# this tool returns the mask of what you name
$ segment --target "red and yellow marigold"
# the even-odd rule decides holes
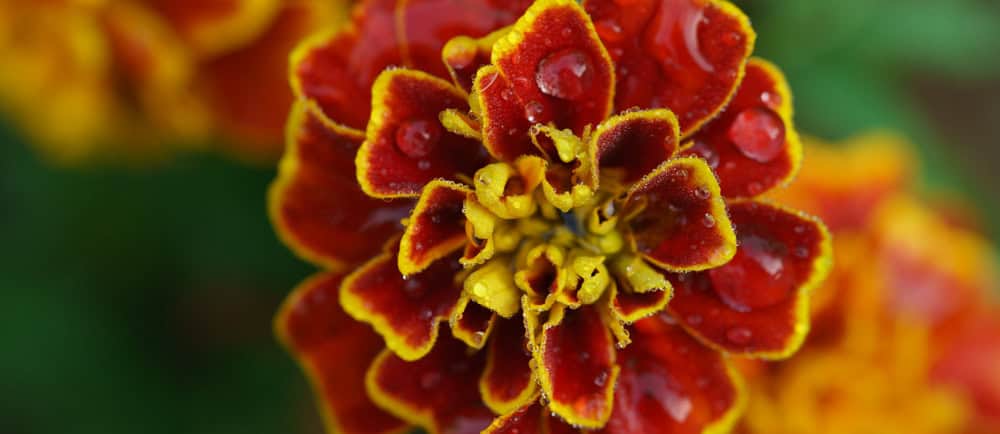
[[[210,136],[219,136],[242,156],[254,158],[277,158],[281,153],[283,125],[293,98],[287,83],[287,56],[298,40],[318,29],[346,20],[347,1],[334,0],[7,0],[0,2],[0,52],[6,60],[0,74],[0,106],[50,157],[66,163],[96,156],[139,156],[162,153],[165,144],[202,142]]]
[[[288,122],[286,152],[269,196],[271,217],[282,240],[305,259],[327,269],[295,289],[276,318],[276,331],[311,379],[330,430],[349,433],[394,432],[415,424],[433,433],[478,432],[573,432],[581,428],[612,433],[725,432],[733,425],[746,398],[727,354],[769,359],[787,358],[799,347],[809,327],[808,294],[825,276],[831,256],[828,232],[818,219],[759,197],[789,182],[799,169],[802,148],[792,122],[791,95],[778,68],[752,55],[755,36],[744,13],[728,2],[697,0],[570,1],[428,0],[360,2],[347,28],[308,39],[292,55],[291,82],[298,99]]]

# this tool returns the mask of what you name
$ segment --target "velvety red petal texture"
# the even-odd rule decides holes
[[[615,345],[596,308],[592,306],[585,306],[574,310],[557,305],[551,313],[541,332],[539,345],[534,351],[542,388],[549,401],[550,409],[571,424],[583,427],[599,428],[604,425],[611,413],[611,402],[618,370],[615,364]]]
[[[732,257],[736,249],[736,239],[714,176],[705,162],[696,158],[676,158],[662,164],[631,188],[625,200],[623,212],[630,229],[628,236],[638,252],[654,263],[671,271],[690,271],[710,268],[723,264]]]
[[[480,69],[474,81],[474,92],[479,98],[482,122],[482,143],[492,156],[498,160],[512,162],[521,155],[540,155],[533,145],[528,133],[532,123],[526,118],[523,107],[517,100],[509,83],[501,77],[496,67],[488,65]]]
[[[550,413],[542,404],[536,401],[507,414],[499,416],[482,434],[572,434],[581,432]]]
[[[498,319],[498,315],[491,310],[476,303],[470,301],[469,297],[463,295],[455,312],[449,322],[453,336],[461,340],[471,347],[477,349],[483,348],[492,332]]]
[[[389,202],[370,198],[361,191],[354,175],[354,156],[362,140],[361,133],[332,123],[322,118],[315,107],[300,101],[292,110],[287,131],[289,135],[287,149],[279,168],[279,173],[269,192],[269,205],[271,217],[277,232],[284,242],[306,260],[330,269],[337,269],[362,262],[377,254],[382,244],[402,229],[401,220],[407,216],[412,208],[412,200],[396,200]]]
[[[602,433],[611,434],[696,434],[708,432],[728,432],[738,417],[745,398],[735,373],[718,352],[704,346],[660,315],[637,323],[632,334],[633,342],[618,353],[621,369],[615,394],[614,411]]]
[[[365,390],[364,375],[375,356],[385,348],[382,339],[365,325],[355,321],[345,314],[339,305],[337,294],[344,274],[324,273],[308,279],[292,292],[275,318],[276,335],[294,356],[310,380],[328,431],[346,434],[369,434],[401,432],[407,428],[407,424],[385,412],[370,401]]]
[[[607,117],[611,110],[614,81],[613,65],[584,10],[573,0],[540,0],[535,2],[515,24],[511,32],[497,41],[493,48],[492,61],[511,88],[521,108],[522,116],[532,123],[545,124],[552,122],[558,127],[571,129],[580,136],[587,125],[594,126]]]
[[[399,271],[405,275],[414,274],[426,269],[431,263],[464,247],[466,237],[465,229],[466,219],[463,213],[464,202],[472,190],[460,184],[442,180],[433,180],[425,187],[410,218],[400,244],[398,260]]]
[[[676,289],[668,308],[684,326],[711,345],[728,352],[743,353],[768,358],[783,358],[791,354],[800,346],[809,326],[808,292],[824,278],[830,267],[831,250],[829,234],[818,220],[769,204],[751,201],[730,203],[729,210],[739,238],[739,248],[735,257],[725,265],[706,272],[668,276]]]
[[[365,139],[356,158],[358,180],[365,192],[376,197],[385,198],[417,196],[425,184],[436,178],[456,179],[459,174],[470,176],[487,161],[488,157],[479,142],[447,131],[438,120],[439,113],[447,109],[468,110],[467,100],[461,91],[445,81],[416,70],[396,69],[383,72],[373,85],[373,116],[368,125]]]
[[[733,99],[720,115],[708,123],[692,137],[693,145],[686,153],[703,157],[717,173],[724,197],[750,197],[757,196],[792,179],[800,166],[802,155],[802,146],[791,119],[792,114],[791,95],[784,77],[778,68],[763,60],[754,58],[747,64],[745,77]]]
[[[432,434],[478,434],[492,422],[494,415],[480,400],[477,381],[484,364],[483,352],[469,352],[464,343],[444,335],[429,354],[416,361],[406,361],[386,350],[378,356],[368,372],[366,379],[368,393],[376,403],[402,419],[420,426]]]
[[[671,298],[672,292],[664,290],[658,290],[641,293],[624,290],[620,288],[616,288],[611,299],[611,305],[613,312],[620,321],[627,323],[632,323],[663,310]]]
[[[615,111],[620,111],[634,107],[645,108],[667,108],[678,115],[682,136],[686,136],[717,113],[731,97],[743,73],[745,62],[752,51],[756,37],[746,16],[737,8],[726,1],[710,0],[633,0],[624,8],[619,0],[585,0],[584,6],[590,14],[597,30],[616,65]]]
[[[373,259],[347,277],[344,282],[340,297],[344,309],[357,320],[370,323],[385,339],[387,347],[406,360],[418,359],[429,352],[437,339],[439,329],[438,324],[449,319],[456,309],[462,289],[461,282],[456,282],[455,274],[461,269],[457,256],[440,259],[422,272],[404,278],[397,268],[395,259],[391,253],[385,253]]]
[[[486,367],[479,382],[480,391],[484,402],[497,414],[507,414],[535,400],[538,394],[537,381],[530,366],[531,358],[523,322],[519,317],[514,319],[500,319],[489,342]]]
[[[678,124],[674,114],[667,110],[660,109],[631,112],[612,117],[600,124],[591,138],[589,146],[593,149],[593,154],[597,164],[593,165],[594,175],[617,169],[623,171],[622,182],[632,183],[640,179],[676,153],[679,147]]]
[[[442,49],[441,56],[444,63],[456,85],[466,91],[471,91],[477,71],[482,67],[490,64],[493,44],[497,39],[507,32],[510,28],[502,28],[490,34],[478,39],[462,35],[455,37],[448,41]]]

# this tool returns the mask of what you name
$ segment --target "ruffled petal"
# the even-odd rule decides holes
[[[661,315],[638,322],[634,328],[632,344],[618,352],[621,369],[615,394],[614,410],[602,434],[689,434],[729,432],[742,411],[746,398],[739,376],[719,353],[700,344],[680,328],[673,325]]]
[[[407,428],[407,424],[382,410],[370,401],[365,391],[364,375],[374,357],[385,348],[381,338],[361,323],[354,321],[344,313],[337,301],[337,292],[344,274],[324,273],[308,279],[297,287],[286,300],[274,321],[275,331],[280,341],[296,359],[311,383],[328,431],[347,434],[370,434],[400,432]]]
[[[609,331],[605,326],[597,309],[588,305],[577,309],[569,309],[557,304],[550,312],[548,319],[542,327],[534,355],[542,388],[549,401],[550,409],[568,422],[576,426],[591,428],[599,428],[605,424],[611,413],[612,397],[619,367],[615,365],[615,346]]]
[[[456,310],[461,293],[461,283],[456,281],[456,273],[461,269],[456,256],[441,259],[420,273],[404,277],[396,267],[396,261],[391,253],[385,253],[373,259],[345,278],[340,295],[340,299],[345,311],[358,320],[369,323],[385,338],[386,345],[400,357],[406,360],[414,360],[422,357],[430,351],[438,337],[438,323],[449,320]]]
[[[623,213],[630,228],[629,238],[636,250],[652,262],[671,271],[693,271],[716,267],[729,261],[736,252],[736,238],[715,178],[707,164],[701,159],[688,157],[673,159],[660,165],[630,189],[625,200]]]
[[[831,265],[830,234],[817,219],[773,205],[759,202],[737,202],[730,205],[729,210],[739,237],[739,249],[733,260],[722,266],[705,272],[670,276],[675,289],[675,295],[668,308],[683,325],[710,345],[724,351],[771,359],[787,357],[797,350],[809,328],[808,294],[827,274]]]
[[[790,181],[798,171],[802,157],[802,145],[792,122],[791,94],[784,76],[776,66],[759,58],[752,58],[747,65],[745,77],[733,99],[720,115],[707,124],[692,137],[692,144],[685,154],[703,157],[718,175],[723,194],[727,198],[756,196]]]
[[[483,401],[497,414],[507,414],[537,399],[539,391],[536,377],[530,366],[531,356],[523,323],[520,318],[500,320],[490,340],[487,355],[486,367],[479,381],[479,387]]]
[[[382,244],[401,229],[400,221],[407,216],[412,208],[412,200],[383,201],[370,198],[361,191],[354,176],[354,155],[363,138],[361,132],[330,122],[320,114],[318,108],[309,103],[299,102],[293,108],[288,125],[287,150],[279,166],[279,172],[269,191],[269,211],[276,230],[281,239],[299,255],[310,262],[331,269],[339,269],[352,264],[358,264],[377,254]]]
[[[466,219],[463,213],[465,200],[473,191],[461,184],[442,180],[432,180],[424,189],[411,215],[400,243],[398,262],[399,271],[404,275],[415,274],[425,269],[435,261],[449,255],[463,247],[466,239]]]
[[[498,69],[502,78],[508,83],[521,108],[521,115],[532,123],[545,124],[552,122],[560,128],[571,128],[576,135],[582,135],[586,126],[595,126],[607,117],[612,107],[614,72],[612,63],[587,14],[574,0],[539,0],[534,3],[514,25],[512,30],[493,45],[492,62]],[[494,125],[498,129],[507,130],[507,125]]]
[[[722,109],[734,93],[743,75],[746,60],[752,51],[756,37],[745,14],[729,2],[717,0],[641,0],[630,2],[628,7],[621,7],[616,0],[587,0],[583,3],[593,19],[598,32],[616,65],[617,85],[615,96],[615,110],[620,111],[634,107],[645,108],[667,108],[677,114],[683,136],[689,135]]]
[[[496,418],[482,434],[567,434],[578,433],[581,432],[550,413],[540,402],[536,401]]]
[[[448,41],[442,49],[442,59],[454,83],[459,87],[468,92],[472,92],[475,77],[478,70],[482,67],[490,64],[493,44],[501,37],[511,30],[505,27],[478,39],[463,35],[457,36]]]
[[[416,70],[396,69],[383,72],[376,80],[372,88],[373,115],[366,132],[366,136],[356,158],[358,180],[365,192],[375,197],[384,198],[417,196],[425,184],[436,178],[455,179],[460,175],[470,176],[486,162],[487,156],[479,142],[447,131],[439,122],[439,114],[446,109],[468,110],[466,98],[460,90],[443,80]]]
[[[462,342],[445,336],[437,342],[432,351],[419,360],[406,361],[389,351],[383,351],[372,364],[365,378],[368,393],[375,403],[400,418],[423,428],[432,434],[470,434],[479,433],[491,423],[493,415],[481,401],[476,383],[484,364],[483,352],[470,353]]]
[[[662,109],[630,112],[614,116],[601,123],[596,129],[587,144],[587,156],[593,159],[590,165],[595,186],[599,175],[606,176],[609,170],[622,170],[621,183],[630,184],[638,180],[675,154],[679,147],[677,119],[672,112]]]
[[[476,303],[470,302],[471,298],[464,294],[460,299],[458,305],[449,322],[453,336],[462,341],[472,348],[477,349],[483,348],[497,323],[498,315],[494,312]]]
[[[624,284],[613,285],[610,300],[610,307],[616,318],[623,323],[633,323],[641,319],[652,315],[661,311],[665,308],[672,296],[672,290],[657,290],[640,293],[628,290]]]
[[[492,156],[498,160],[510,162],[523,155],[540,155],[539,151],[534,147],[528,134],[532,124],[524,114],[524,109],[515,97],[511,85],[501,75],[499,70],[494,65],[487,65],[478,70],[473,85],[473,111],[482,121],[482,143]]]

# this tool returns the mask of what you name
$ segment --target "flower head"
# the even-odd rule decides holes
[[[337,297],[347,315],[371,325],[388,347],[369,368],[365,387],[374,407],[434,432],[478,431],[494,420],[489,432],[537,429],[549,432],[573,426],[624,434],[666,426],[678,432],[724,430],[732,424],[744,398],[724,352],[767,358],[785,358],[798,348],[808,328],[807,293],[824,277],[830,257],[829,237],[819,220],[757,197],[791,180],[798,168],[802,150],[791,120],[791,97],[782,75],[771,63],[750,57],[755,37],[743,12],[723,1],[665,0],[631,2],[548,0],[516,2],[426,0],[403,2],[362,2],[347,30],[307,41],[293,56],[292,83],[300,99],[290,120],[288,149],[271,192],[271,212],[280,236],[304,258],[337,271],[326,278],[340,282]],[[336,363],[296,340],[292,314],[313,287],[305,285],[277,318],[277,328],[320,386]],[[347,411],[327,396],[330,413]]]

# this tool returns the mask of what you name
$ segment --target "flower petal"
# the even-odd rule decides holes
[[[568,434],[579,433],[580,431],[551,414],[547,410],[540,402],[536,401],[497,418],[482,434]]]
[[[385,253],[376,257],[345,278],[340,296],[344,310],[357,320],[370,323],[385,339],[386,345],[400,357],[406,360],[418,359],[431,351],[438,334],[438,323],[449,320],[457,307],[461,293],[461,283],[456,281],[455,275],[461,268],[455,256],[439,260],[421,273],[403,277],[396,267],[396,262],[391,253]]]
[[[671,111],[663,109],[656,109],[623,113],[607,119],[598,126],[588,142],[588,156],[595,161],[590,164],[595,185],[599,174],[603,175],[610,169],[619,169],[624,171],[621,181],[627,185],[637,181],[656,167],[673,156],[679,148],[678,127],[676,118]]]
[[[194,51],[203,56],[213,55],[231,50],[246,44],[266,29],[278,13],[282,2],[270,0],[154,0],[146,3],[168,20],[174,29]]]
[[[745,403],[745,392],[736,372],[719,353],[700,344],[681,329],[668,323],[661,315],[640,321],[635,325],[632,344],[618,352],[621,369],[615,394],[614,410],[602,434],[689,434],[728,432],[737,420]]]
[[[461,184],[443,180],[432,180],[424,189],[414,209],[400,243],[398,262],[399,271],[404,275],[415,274],[425,269],[435,261],[451,254],[464,246],[466,238],[466,220],[463,210],[466,199],[473,191]]]
[[[617,85],[615,96],[615,110],[619,111],[634,107],[645,108],[667,108],[677,114],[683,136],[687,136],[720,111],[732,96],[743,76],[745,63],[753,49],[756,37],[745,14],[729,2],[718,0],[642,0],[633,2],[627,7],[621,7],[615,0],[585,0],[585,7],[593,19],[598,32],[616,65]]]
[[[585,306],[575,310],[556,304],[543,327],[534,354],[543,391],[548,399],[550,409],[571,424],[582,427],[598,428],[604,425],[611,413],[612,397],[618,370],[615,364],[615,348],[610,334],[603,322],[597,309],[591,306]]]
[[[798,171],[802,157],[802,145],[792,122],[791,94],[784,76],[776,66],[759,58],[752,58],[747,65],[745,77],[733,99],[720,115],[708,123],[692,137],[693,145],[685,154],[700,156],[708,161],[718,176],[724,197],[754,197],[790,181]]]
[[[739,250],[731,262],[703,273],[670,276],[676,292],[668,308],[683,325],[710,345],[724,351],[771,359],[787,357],[799,348],[809,327],[808,293],[824,279],[831,265],[830,235],[817,219],[770,204],[749,201],[730,204],[729,210],[739,237]]]
[[[460,298],[458,305],[449,321],[453,336],[475,349],[481,349],[485,345],[495,326],[498,315],[494,312],[474,302],[466,294]]]
[[[507,414],[535,400],[539,392],[536,376],[530,366],[531,358],[524,326],[521,318],[501,320],[490,340],[487,355],[486,367],[479,381],[479,387],[483,401],[497,414]]]
[[[719,191],[719,186],[711,170],[703,160],[690,157],[673,159],[660,165],[630,189],[626,198],[623,211],[630,228],[629,237],[636,250],[652,262],[668,270],[677,272],[702,270],[726,263],[736,253],[736,238]]]
[[[492,62],[499,70],[502,78],[508,82],[522,109],[521,114],[532,123],[545,124],[552,122],[560,128],[570,128],[579,136],[589,124],[593,128],[611,112],[614,82],[613,65],[587,14],[574,0],[539,0],[534,3],[514,25],[510,32],[493,45]]]
[[[473,84],[477,71],[482,67],[490,64],[493,44],[501,37],[511,30],[508,26],[478,39],[463,35],[457,36],[449,40],[443,47],[441,56],[452,80],[457,86],[468,92],[473,89]]]
[[[445,81],[416,70],[397,69],[386,71],[379,75],[372,88],[372,100],[373,114],[368,126],[365,139],[356,158],[358,180],[365,192],[375,197],[384,198],[418,196],[424,185],[436,178],[456,179],[457,175],[471,175],[486,162],[486,155],[479,142],[447,131],[439,122],[439,113],[447,109],[468,109],[467,102],[462,92]]]
[[[619,284],[613,285],[610,300],[611,311],[619,321],[626,323],[633,323],[641,319],[662,311],[671,299],[672,289],[650,291],[641,293],[628,290],[623,280],[618,280]]]
[[[412,204],[409,200],[382,201],[370,198],[361,191],[354,176],[354,155],[363,138],[360,132],[331,122],[325,119],[314,104],[299,101],[292,109],[287,130],[287,150],[279,166],[279,174],[269,190],[269,212],[279,237],[298,254],[306,260],[330,269],[338,269],[364,261],[377,253],[382,244],[401,229],[400,221],[409,214]]]
[[[488,65],[479,69],[473,83],[473,111],[482,121],[482,143],[493,157],[502,161],[512,162],[522,155],[539,155],[539,151],[534,147],[528,134],[532,124],[526,117],[523,108],[514,95],[511,85],[501,75],[499,70],[494,65]]]
[[[373,401],[401,419],[420,426],[432,434],[469,434],[478,433],[490,424],[494,414],[480,401],[477,379],[483,369],[484,359],[482,352],[469,353],[462,342],[446,336],[437,342],[432,351],[419,360],[406,361],[389,351],[384,351],[375,359],[366,376],[367,390]]]
[[[306,280],[289,295],[275,319],[274,326],[278,338],[299,363],[313,387],[328,432],[351,434],[369,434],[399,432],[407,429],[407,425],[374,405],[365,393],[364,374],[373,359],[385,347],[381,339],[366,326],[353,320],[344,313],[337,301],[337,294],[343,275],[338,273],[323,273]]]

